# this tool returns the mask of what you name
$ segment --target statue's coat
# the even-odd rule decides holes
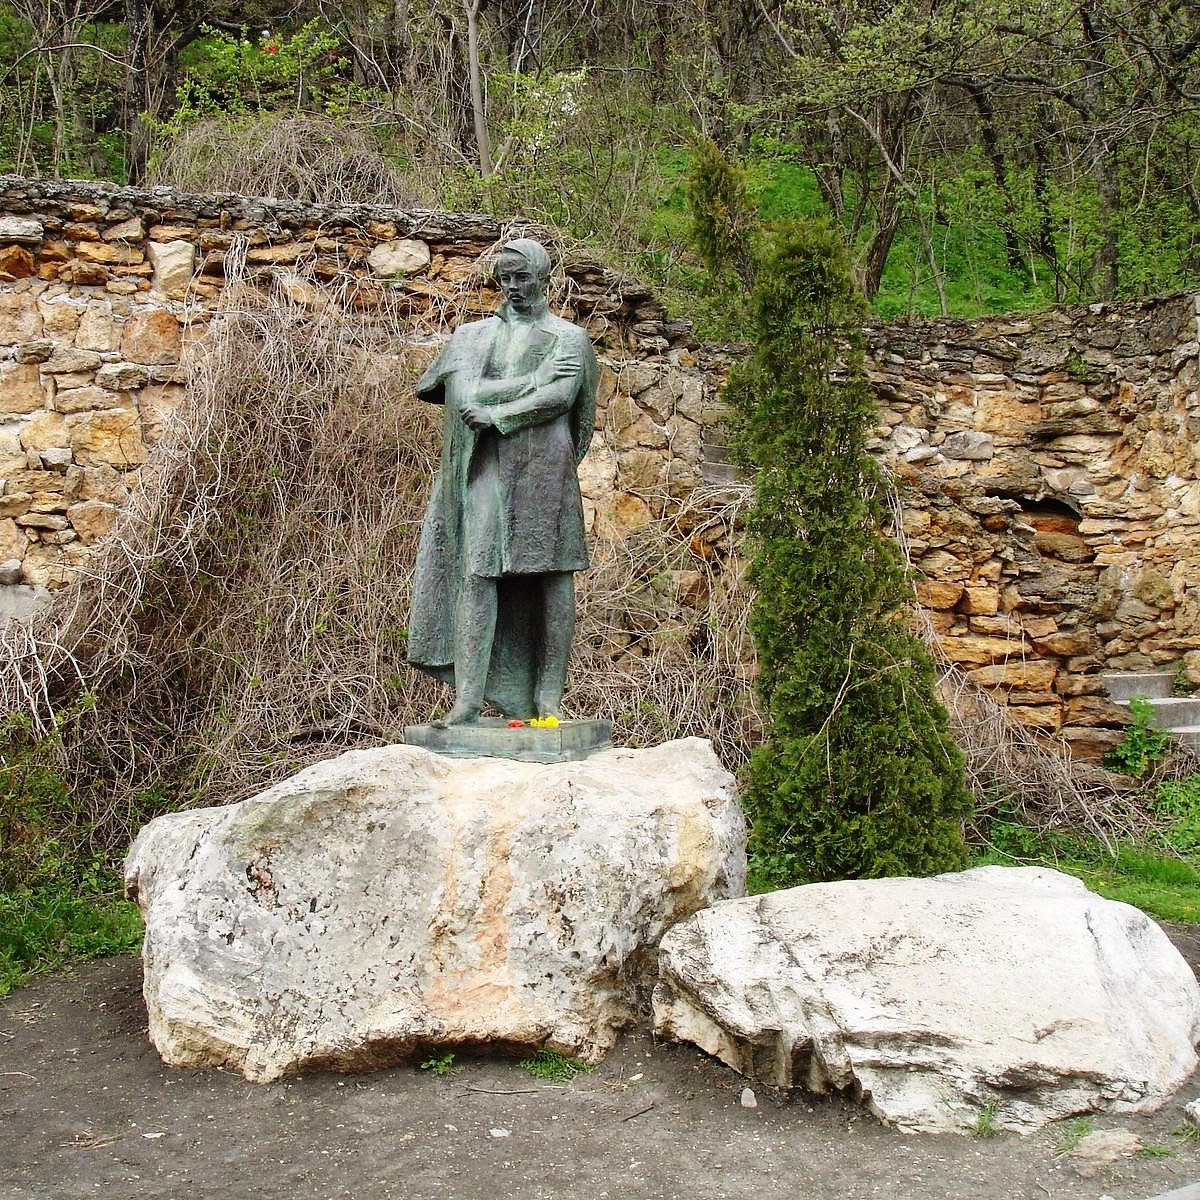
[[[520,360],[506,370],[496,362],[498,342],[512,316],[505,305],[496,316],[459,328],[419,381],[415,390],[422,399],[444,405],[442,463],[424,522],[413,583],[408,649],[409,662],[453,684],[455,605],[464,573],[498,579],[499,611],[485,697],[508,716],[534,716],[534,670],[539,657],[541,603],[531,602],[531,576],[585,569],[587,558],[577,467],[590,443],[595,424],[597,360],[584,330],[546,311],[534,319]],[[460,415],[465,402],[487,405],[495,427],[473,432]]]

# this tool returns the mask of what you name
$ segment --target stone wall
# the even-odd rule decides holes
[[[1035,730],[1061,733],[1082,753],[1097,754],[1118,739],[1125,715],[1107,701],[1101,672],[1180,668],[1193,684],[1200,682],[1200,375],[1196,297],[1176,296],[1139,302],[1063,308],[1020,318],[927,321],[871,329],[872,376],[881,402],[875,449],[888,460],[902,488],[905,534],[921,577],[917,590],[945,653],[1008,704],[1011,714]]]
[[[1097,754],[1118,738],[1124,715],[1105,700],[1102,671],[1180,665],[1200,683],[1200,471],[1193,445],[1200,426],[1196,301],[1190,296],[1062,309],[1020,318],[926,321],[870,328],[870,364],[881,405],[874,449],[891,466],[902,492],[905,536],[920,572],[919,595],[944,651],[1034,730],[1063,734],[1080,753]],[[188,355],[200,344],[232,276],[307,305],[397,313],[415,340],[436,340],[450,325],[493,310],[499,300],[479,265],[509,229],[489,217],[217,197],[0,177],[0,606],[17,611],[74,577],[138,480],[138,469],[183,395]],[[647,289],[582,258],[567,258],[559,292],[565,314],[590,328],[603,365],[597,438],[581,472],[592,532],[620,538],[733,472],[722,460],[717,388],[737,349],[699,346],[686,322],[668,320]],[[728,551],[730,531],[720,528],[717,551]]]
[[[494,311],[500,299],[480,265],[497,243],[517,231],[490,217],[349,206],[311,206],[233,196],[200,197],[90,183],[0,177],[0,613],[28,613],[53,589],[69,582],[113,524],[117,507],[138,484],[138,470],[183,396],[188,354],[200,343],[232,276],[314,308],[334,304],[364,314],[383,308],[418,340],[435,338],[457,322]],[[587,326],[602,356],[600,433],[584,471],[588,518],[596,533],[619,535],[650,520],[699,480],[700,418],[712,386],[694,358],[697,342],[686,323],[668,320],[647,289],[587,259],[566,259],[558,288],[563,314]]]

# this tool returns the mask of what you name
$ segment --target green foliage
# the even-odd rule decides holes
[[[704,139],[697,142],[686,190],[687,200],[692,219],[692,240],[712,274],[719,279],[734,273],[747,286],[754,286],[754,235],[756,220],[749,198],[745,173],[729,161],[712,140]]]
[[[91,703],[89,697],[60,719],[52,732],[39,736],[25,717],[11,716],[0,733],[0,996],[32,974],[66,961],[134,950],[142,929],[136,907],[122,900],[115,866],[100,850],[95,836],[97,823],[87,796],[77,795],[58,771],[57,756],[65,732],[85,718]]]
[[[594,1068],[579,1060],[563,1056],[553,1051],[540,1048],[532,1057],[522,1060],[519,1065],[522,1069],[535,1078],[548,1081],[564,1083],[572,1081],[578,1074],[591,1072]]]
[[[1084,1138],[1096,1130],[1096,1126],[1092,1119],[1085,1117],[1068,1121],[1063,1127],[1063,1134],[1055,1148],[1055,1155],[1062,1156],[1068,1154],[1077,1148]]]
[[[0,997],[21,984],[32,974],[57,967],[68,961],[135,952],[141,942],[142,926],[136,906],[120,898],[119,879],[104,866],[95,865],[84,873],[88,878],[87,890],[82,894],[71,894],[74,883],[65,878],[39,887],[0,891]]]
[[[173,111],[156,127],[160,137],[175,135],[199,121],[215,117],[236,120],[282,109],[337,114],[370,95],[347,79],[348,59],[341,51],[341,42],[315,17],[291,35],[264,34],[252,39],[245,27],[237,36],[207,25],[202,27],[203,36],[192,43],[182,57],[183,70]]]
[[[452,1077],[460,1072],[462,1068],[455,1064],[455,1056],[453,1052],[445,1052],[440,1054],[432,1055],[420,1064],[420,1069],[440,1078]]]
[[[1149,806],[1154,814],[1169,823],[1164,836],[1164,840],[1170,848],[1184,855],[1200,858],[1200,774],[1193,774],[1183,779],[1163,781],[1154,786],[1149,798]]]
[[[1122,741],[1108,751],[1103,760],[1107,769],[1137,777],[1143,776],[1150,767],[1164,758],[1170,744],[1170,736],[1153,726],[1153,707],[1146,697],[1134,697],[1130,702],[1130,710],[1134,723],[1127,729]]]
[[[988,1138],[995,1136],[1001,1131],[997,1121],[997,1116],[999,1109],[999,1102],[993,1099],[988,1101],[981,1106],[977,1113],[975,1121],[969,1126],[969,1132],[979,1137]]]
[[[876,407],[862,368],[863,300],[851,282],[839,236],[825,224],[781,225],[760,264],[750,304],[757,338],[752,356],[732,372],[726,395],[733,413],[734,450],[754,475],[755,499],[746,525],[755,552],[748,576],[758,592],[750,620],[760,663],[758,688],[771,722],[765,742],[751,757],[747,780],[756,885],[784,886],[807,880],[933,873],[965,864],[964,821],[971,810],[960,753],[949,735],[946,713],[936,699],[933,661],[908,625],[911,595],[898,547],[888,534],[879,469],[865,448]]]
[[[975,865],[1019,863],[1046,866],[1081,879],[1090,889],[1107,898],[1134,905],[1158,919],[1200,924],[1200,873],[1195,860],[1182,859],[1174,853],[1125,842],[1110,848],[1079,834],[1036,830],[1009,819],[993,819],[988,830],[988,850],[975,858]]]

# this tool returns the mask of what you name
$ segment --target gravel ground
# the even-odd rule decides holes
[[[1132,1131],[1147,1149],[1096,1168],[1060,1151],[1067,1131],[1060,1125],[1030,1136],[905,1135],[886,1128],[844,1098],[780,1097],[758,1086],[753,1109],[741,1103],[747,1081],[688,1047],[657,1044],[644,1035],[626,1037],[595,1072],[558,1085],[535,1080],[511,1060],[469,1058],[449,1077],[409,1067],[350,1077],[322,1073],[268,1085],[253,1085],[228,1072],[164,1068],[147,1040],[139,960],[118,957],[38,980],[0,1005],[0,1199],[43,1200],[136,1196],[141,1200],[397,1200],[616,1199],[627,1200],[842,1200],[846,1197],[955,1200],[1144,1200],[1200,1180],[1200,1144],[1177,1136],[1184,1103],[1200,1096],[1198,1076],[1158,1115],[1096,1118],[1097,1129]],[[1200,946],[1192,930],[1171,933],[1194,966]]]

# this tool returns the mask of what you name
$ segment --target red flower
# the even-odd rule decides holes
[[[277,54],[279,50],[279,45],[272,43],[267,45],[264,49],[266,54]]]
[[[510,720],[507,724],[509,728],[523,728],[526,723],[522,720]]]

